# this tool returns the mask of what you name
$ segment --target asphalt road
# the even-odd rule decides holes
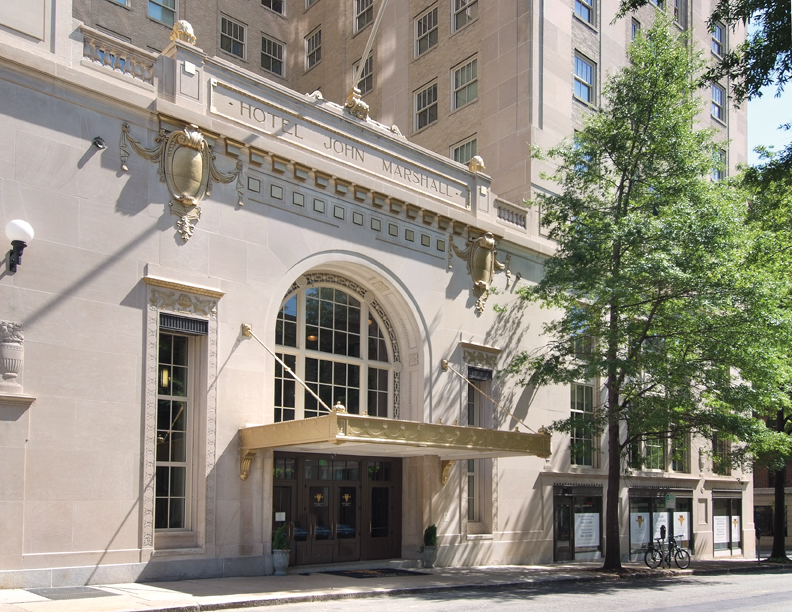
[[[261,611],[315,612],[319,605],[323,612],[401,612],[412,610],[431,612],[466,612],[472,610],[492,612],[615,612],[619,611],[686,612],[724,612],[732,610],[743,612],[790,612],[792,608],[792,575],[751,573],[666,579],[583,582],[552,584],[528,587],[476,590],[457,590],[406,596],[397,596],[331,601],[254,608]]]

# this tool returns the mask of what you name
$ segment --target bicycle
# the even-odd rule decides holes
[[[666,549],[663,538],[655,538],[656,544],[650,542],[646,551],[644,560],[647,566],[651,569],[655,569],[660,566],[665,562],[670,569],[672,559],[679,569],[686,569],[690,564],[690,553],[676,541],[681,540],[681,536],[677,536],[669,540],[669,547]]]

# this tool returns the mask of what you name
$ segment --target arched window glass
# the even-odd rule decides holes
[[[287,298],[277,316],[276,335],[277,354],[322,400],[326,405],[332,407],[340,401],[350,413],[386,417],[393,413],[392,401],[393,377],[390,345],[386,340],[379,317],[371,310],[366,302],[340,288],[316,284],[297,291]],[[320,416],[326,412],[320,403],[298,383],[280,364],[276,362],[274,386],[274,418],[275,422]]]

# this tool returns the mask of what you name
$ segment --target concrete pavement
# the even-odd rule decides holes
[[[792,567],[741,559],[693,561],[687,570],[649,570],[644,564],[630,563],[623,564],[628,571],[619,576],[598,571],[602,562],[580,562],[539,566],[503,566],[421,569],[412,562],[392,562],[390,567],[398,566],[415,573],[386,577],[360,578],[324,573],[340,569],[336,566],[292,567],[285,577],[266,576],[105,585],[85,587],[64,587],[45,589],[16,589],[0,590],[0,612],[195,612],[346,598],[357,598],[467,588],[494,588],[517,585],[539,584],[563,581],[616,580],[621,578],[644,579],[675,575],[718,574],[736,572],[792,572]],[[388,561],[375,567],[389,567]],[[370,563],[362,567],[374,567]]]

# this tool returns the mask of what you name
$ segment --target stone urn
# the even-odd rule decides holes
[[[422,550],[423,560],[423,564],[424,568],[433,568],[437,558],[438,552],[438,546],[428,546],[424,545]]]
[[[291,551],[288,549],[283,550],[272,550],[272,561],[275,576],[283,576],[287,575],[285,570],[286,570],[289,564]]]
[[[0,393],[7,394],[21,394],[23,390],[22,386],[16,381],[24,360],[23,335],[21,324],[5,321],[0,321],[0,374],[2,378],[0,382]]]

